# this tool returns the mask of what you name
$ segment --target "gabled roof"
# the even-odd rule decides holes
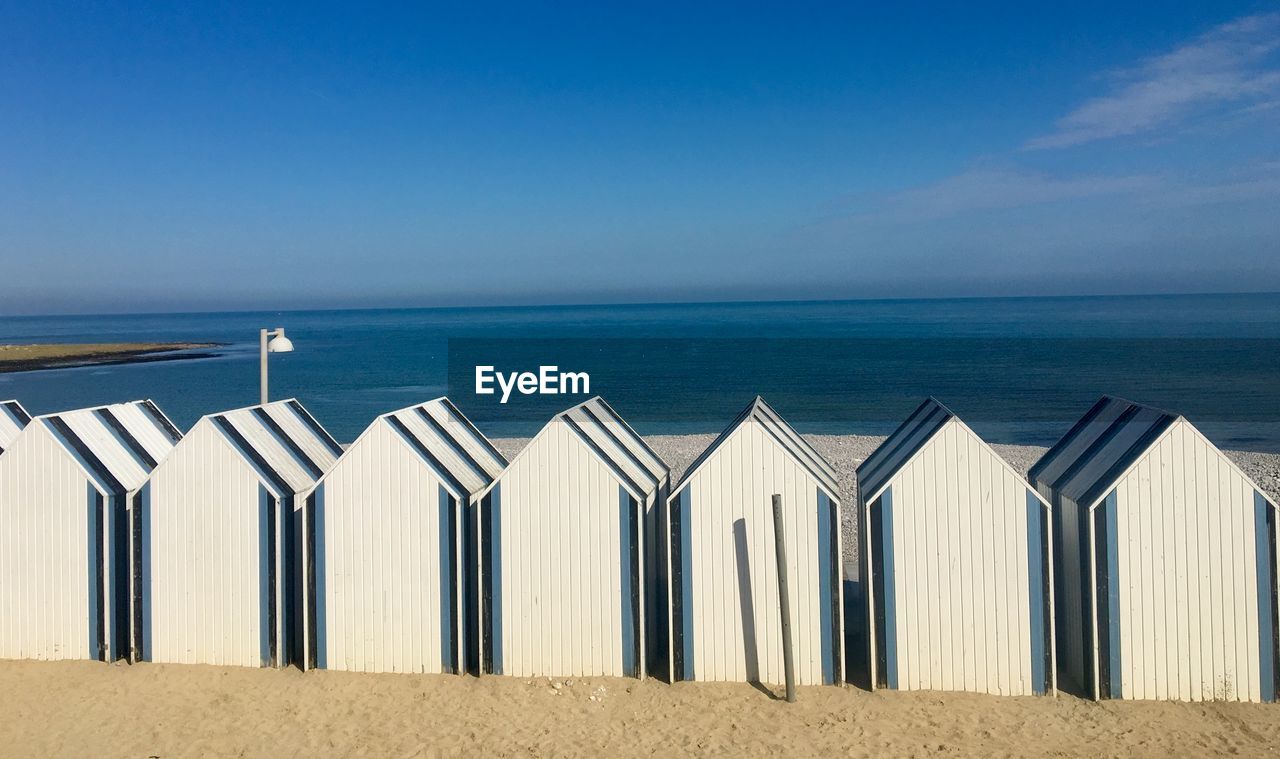
[[[420,405],[412,406],[382,415],[374,423],[385,422],[398,431],[417,454],[444,477],[458,496],[464,499],[482,490],[495,480],[507,464],[506,459],[474,425],[445,396]],[[361,444],[358,438],[348,451]]]
[[[865,497],[876,493],[894,477],[947,422],[958,417],[937,399],[930,397],[918,406],[907,418],[857,469],[858,490]]]
[[[1120,476],[1147,451],[1162,434],[1181,417],[1174,414],[1152,407],[1105,395],[1030,469],[1029,477],[1034,483],[1045,486],[1084,507],[1089,507],[1106,493]]]
[[[596,396],[557,415],[556,420],[567,424],[592,447],[600,452],[628,476],[641,492],[646,494],[661,484],[669,475],[669,468],[630,426],[600,397]]]
[[[0,454],[4,451],[31,420],[31,417],[16,399],[6,401],[0,401]]]
[[[134,401],[126,403],[62,412],[38,417],[38,421],[50,429],[96,480],[107,490],[117,493],[130,492],[142,486],[152,470],[172,449],[181,435],[151,401]]]
[[[838,498],[839,489],[835,470],[823,457],[770,406],[758,395],[703,452],[691,464],[676,486],[672,488],[673,497],[741,426],[748,423],[758,423],[778,444],[827,489],[827,495],[833,499]]]
[[[646,498],[660,487],[669,477],[669,468],[630,426],[601,398],[597,396],[556,415],[533,440],[537,441],[551,425],[564,424],[595,455],[610,468],[623,484],[636,495]],[[518,461],[535,443],[531,442],[512,462]]]
[[[291,399],[209,415],[205,418],[224,434],[237,450],[284,494],[304,492],[335,463],[342,450],[334,440],[296,400]]]

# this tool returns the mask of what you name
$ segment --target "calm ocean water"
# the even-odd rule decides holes
[[[833,302],[333,311],[0,318],[0,342],[205,341],[229,343],[218,358],[0,374],[0,397],[18,397],[34,414],[149,396],[186,429],[203,414],[257,402],[257,329],[284,325],[297,351],[272,356],[272,397],[298,397],[340,440],[350,441],[378,414],[447,393],[491,435],[530,434],[551,411],[579,398],[515,399],[505,407],[473,393],[474,362],[492,363],[504,371],[534,369],[542,362],[592,372],[592,392],[603,394],[643,433],[718,431],[757,392],[804,432],[887,433],[928,393],[948,403],[980,433],[995,441],[1048,445],[1103,392],[1180,411],[1224,446],[1280,452],[1280,294],[1240,295],[863,301]]]

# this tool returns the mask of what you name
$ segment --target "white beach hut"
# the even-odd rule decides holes
[[[482,672],[523,676],[543,675],[576,676],[604,675],[644,677],[646,666],[644,516],[660,504],[669,483],[669,470],[603,399],[595,398],[555,416],[479,496],[480,655]]]
[[[870,682],[873,688],[948,690],[1007,695],[1041,694],[1055,690],[1052,600],[1052,555],[1048,505],[1021,475],[946,407],[932,398],[924,402],[858,469],[862,576],[866,585]]]
[[[300,531],[301,497],[341,454],[340,446],[295,399],[205,416],[155,470],[141,494],[141,532],[142,659],[159,662],[281,667],[292,661],[299,629],[294,611],[302,606]]]
[[[137,524],[136,495],[154,466],[168,454],[181,435],[151,401],[138,401],[40,416],[29,422],[0,457],[0,658],[113,660],[130,656],[134,618],[129,579],[136,568],[136,549],[131,540]]]
[[[11,445],[13,441],[26,425],[31,421],[31,417],[18,401],[14,400],[0,401],[0,455]]]
[[[780,682],[784,680],[772,494],[782,495],[789,581],[790,611],[796,678],[798,684],[838,684],[844,681],[844,663],[839,489],[834,468],[758,396],[691,465],[668,499],[669,525],[665,539],[670,547],[670,676],[675,680]]]
[[[1280,670],[1278,663],[1276,504],[1183,416],[1105,396],[1031,469],[1031,478],[1056,511],[1055,543],[1059,552],[1058,637],[1064,672],[1095,698],[1183,700],[1275,701]]]
[[[465,615],[463,527],[473,496],[494,481],[508,462],[446,397],[379,416],[324,474],[306,500],[306,550],[309,584],[307,630],[307,666],[370,672],[464,672]]]

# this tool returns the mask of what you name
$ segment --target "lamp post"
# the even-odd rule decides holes
[[[260,330],[260,372],[261,404],[268,404],[268,353],[284,353],[293,351],[293,345],[290,339],[286,337],[283,327],[278,327],[273,330],[264,329]]]

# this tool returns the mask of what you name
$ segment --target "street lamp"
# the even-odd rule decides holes
[[[261,403],[265,405],[268,401],[268,353],[284,353],[293,351],[293,345],[290,339],[286,337],[283,327],[278,327],[273,330],[260,329],[260,369]]]

